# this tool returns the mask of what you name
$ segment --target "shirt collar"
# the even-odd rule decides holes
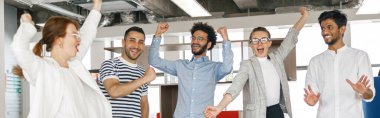
[[[121,57],[119,57],[120,61],[129,66],[133,67],[137,67],[137,64],[134,64],[129,62],[123,58]]]
[[[197,59],[193,56],[190,62],[194,62],[192,61],[197,62],[202,62],[209,61],[209,60],[207,56],[203,56]]]
[[[328,48],[328,52],[331,54],[335,54],[334,55],[338,53],[340,53],[344,51],[348,48],[347,45],[344,45],[344,46],[338,49],[337,48],[337,53],[334,52],[336,51],[330,50]]]

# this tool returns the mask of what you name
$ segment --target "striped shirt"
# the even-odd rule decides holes
[[[103,93],[110,102],[112,107],[112,111],[113,117],[141,117],[141,110],[140,103],[141,97],[147,95],[148,90],[148,86],[149,85],[145,84],[134,91],[130,94],[126,96],[114,99],[113,100],[107,92],[103,84],[104,81],[108,79],[117,79],[119,80],[121,84],[130,82],[134,80],[138,79],[144,75],[145,70],[141,67],[136,64],[133,64],[125,60],[121,57],[115,57],[117,58],[110,59],[103,62],[100,69],[100,89],[101,89]]]

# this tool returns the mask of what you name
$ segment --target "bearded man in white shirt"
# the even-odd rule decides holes
[[[368,54],[364,51],[348,47],[343,42],[344,33],[346,29],[347,19],[346,15],[338,10],[334,10],[332,11],[325,11],[318,18],[321,29],[321,34],[325,42],[328,46],[328,50],[325,51],[311,59],[306,76],[306,82],[307,90],[305,87],[305,101],[308,105],[313,106],[319,101],[319,106],[317,116],[317,118],[364,118],[362,107],[362,100],[369,102],[373,100],[375,93],[373,77],[370,60]]]

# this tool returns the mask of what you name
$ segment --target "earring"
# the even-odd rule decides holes
[[[63,44],[61,42],[60,47],[61,48],[63,48]]]

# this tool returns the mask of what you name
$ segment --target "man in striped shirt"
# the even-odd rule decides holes
[[[145,33],[141,28],[137,27],[132,27],[125,31],[124,39],[122,39],[122,43],[123,47],[121,57],[112,58],[103,62],[100,69],[100,88],[104,94],[109,100],[112,106],[113,117],[126,117],[130,118],[133,117],[137,117],[148,118],[149,112],[149,107],[147,95],[148,93],[148,83],[152,81],[156,78],[156,74],[154,70],[150,67],[146,72],[142,67],[137,64],[136,60],[141,54],[144,50],[145,44]]]

